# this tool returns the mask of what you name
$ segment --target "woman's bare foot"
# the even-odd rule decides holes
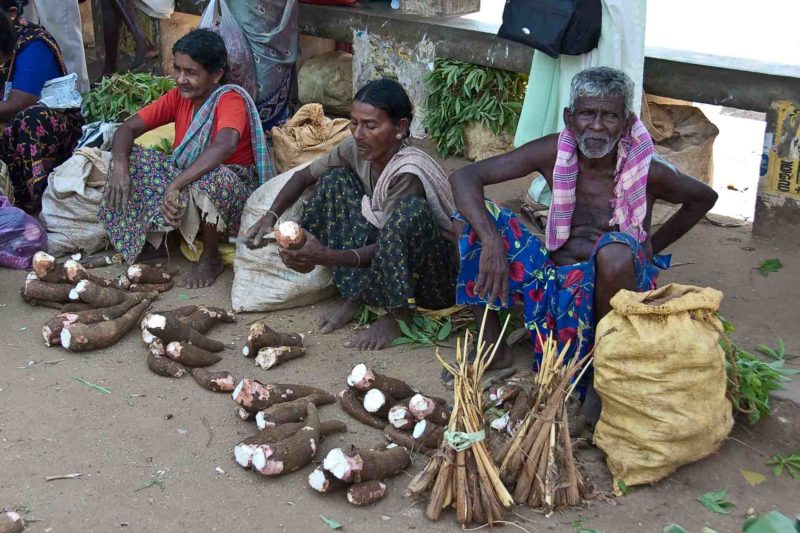
[[[218,250],[214,247],[212,252],[207,252],[208,249],[204,248],[203,252],[197,264],[186,274],[177,281],[177,286],[192,289],[203,288],[211,286],[219,275],[224,271],[225,267],[219,254]]]
[[[396,313],[390,313],[378,319],[366,330],[356,336],[345,344],[346,347],[356,348],[360,350],[377,350],[382,349],[390,345],[392,341],[402,335],[398,321],[405,318],[400,318]]]
[[[341,328],[352,320],[357,312],[360,304],[347,300],[336,311],[322,319],[319,324],[320,333],[327,334]]]

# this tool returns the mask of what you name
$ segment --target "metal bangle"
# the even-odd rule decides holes
[[[268,209],[267,214],[272,214],[275,218],[277,223],[280,217],[278,214],[271,210],[269,210]]]
[[[354,249],[349,249],[349,251],[353,252],[355,255],[357,259],[357,263],[355,267],[355,268],[359,268],[361,264],[361,258],[358,252]]]

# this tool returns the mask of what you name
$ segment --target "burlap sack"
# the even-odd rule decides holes
[[[331,51],[309,59],[304,62],[298,73],[298,98],[302,104],[317,103],[322,105],[328,112],[336,115],[349,116],[350,108],[353,96],[352,55],[342,51]]]
[[[597,326],[597,339],[594,353],[595,387],[602,401],[602,413],[594,434],[594,443],[607,454],[607,464],[614,478],[614,488],[617,492],[622,480],[629,486],[655,482],[667,476],[679,467],[715,453],[732,428],[732,407],[726,395],[725,355],[719,344],[722,326],[716,314],[723,295],[716,289],[670,284],[653,291],[641,293],[622,290],[610,301],[613,309]]]
[[[274,145],[273,153],[278,171],[285,172],[301,164],[315,159],[327,153],[340,142],[351,135],[349,128],[350,121],[346,119],[338,119],[332,120],[324,116],[323,106],[319,104],[306,104],[299,109],[293,117],[282,126],[272,128],[271,134]]]
[[[702,110],[691,105],[678,105],[669,100],[647,94],[642,106],[642,120],[653,139],[657,153],[681,171],[712,186],[713,180],[713,143],[720,131],[705,115]]]

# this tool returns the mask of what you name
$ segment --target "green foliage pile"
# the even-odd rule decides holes
[[[175,86],[174,79],[167,77],[156,76],[149,73],[128,73],[124,74],[115,74],[109,77],[105,77],[91,90],[83,95],[83,113],[88,122],[102,121],[113,122],[119,122],[123,121],[137,112],[146,105],[157,99]]]
[[[506,132],[513,135],[518,123],[528,79],[527,75],[445,59],[436,59],[433,71],[426,78],[430,93],[426,101],[426,114],[423,125],[436,143],[437,149],[442,156],[464,155],[466,151],[465,138],[465,126],[474,121],[479,122],[496,134]]]
[[[720,343],[727,355],[726,364],[728,379],[728,395],[737,411],[746,414],[750,424],[755,424],[770,414],[770,395],[773,391],[782,389],[782,383],[790,381],[790,376],[800,374],[800,370],[786,368],[785,364],[792,356],[787,357],[783,343],[779,338],[777,350],[761,345],[759,351],[774,360],[765,361],[738,346],[726,335],[735,329],[728,321],[722,319],[726,334],[721,338]]]

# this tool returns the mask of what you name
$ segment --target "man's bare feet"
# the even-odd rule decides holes
[[[198,263],[186,274],[177,281],[177,286],[192,289],[203,288],[211,286],[219,275],[223,272],[225,268],[221,258],[215,247],[213,253],[207,253],[205,248]]]
[[[391,313],[380,318],[376,321],[366,330],[356,336],[345,344],[346,347],[356,348],[360,350],[377,350],[382,349],[390,345],[393,340],[401,336],[401,331],[398,322],[399,317]]]
[[[359,304],[356,302],[345,300],[345,302],[334,312],[327,316],[322,318],[319,324],[320,333],[324,334],[328,334],[342,327],[348,323],[353,319],[359,308]]]

